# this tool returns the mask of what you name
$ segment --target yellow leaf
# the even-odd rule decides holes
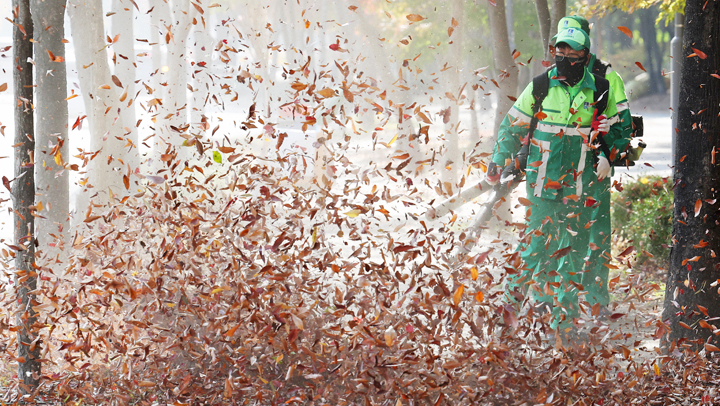
[[[314,245],[316,243],[317,239],[317,227],[318,226],[314,227],[312,237],[312,245]]]
[[[656,376],[660,376],[660,369],[657,363],[655,363],[654,366],[654,371]]]
[[[387,145],[389,146],[393,144],[397,139],[398,135],[396,134],[393,138]]]
[[[72,99],[79,96],[77,95],[79,94],[73,94],[69,96],[65,99],[66,101]]]
[[[63,159],[62,154],[58,151],[55,156],[54,159],[57,165],[59,166],[63,166]]]
[[[477,269],[476,267],[472,267],[471,270],[471,276],[473,281],[475,281],[477,278],[479,274]]]
[[[453,296],[453,302],[456,307],[460,302],[464,291],[464,285],[460,285],[460,286],[456,291]]]
[[[223,291],[223,288],[219,287],[220,288],[216,288],[211,291],[211,295],[213,295],[217,293],[219,293]]]
[[[348,217],[354,218],[358,216],[361,212],[359,209],[353,209],[355,210],[351,210],[345,213]]]
[[[40,200],[36,205],[36,211],[38,211],[38,212],[43,210],[43,204]]]

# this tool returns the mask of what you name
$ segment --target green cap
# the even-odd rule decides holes
[[[565,43],[575,50],[579,51],[585,49],[590,49],[590,40],[588,36],[582,29],[574,28],[568,28],[558,33],[556,37],[556,46],[561,43]]]
[[[588,21],[584,17],[578,16],[565,16],[558,22],[557,31],[559,33],[566,29],[571,28],[575,28],[580,29],[585,32],[589,37],[590,33],[590,26]],[[557,34],[550,40],[556,40],[558,35]]]
[[[559,22],[557,27],[557,31],[560,32],[566,29],[571,28],[578,28],[582,30],[589,36],[590,34],[590,29],[589,22],[583,17],[573,15],[575,16],[567,16],[562,18]]]

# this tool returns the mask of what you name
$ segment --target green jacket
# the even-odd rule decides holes
[[[594,172],[595,154],[601,152],[590,147],[587,142],[594,110],[595,77],[586,69],[583,79],[573,87],[569,87],[552,78],[558,75],[554,67],[548,74],[550,77],[548,93],[543,102],[539,121],[531,142],[526,174],[528,196],[532,196],[550,199],[573,195],[582,196],[583,188],[598,180]],[[534,101],[532,81],[524,90],[506,116],[500,126],[492,160],[501,167],[505,167],[521,148],[523,138],[527,136]],[[611,151],[624,152],[630,140],[630,132],[622,126],[619,120],[614,92],[611,85],[609,92],[607,106],[604,112],[611,126],[605,140]]]
[[[632,119],[628,100],[625,91],[625,85],[620,75],[610,67],[608,67],[605,76],[609,83],[616,102],[617,113],[624,132],[632,133]],[[589,57],[588,67],[594,66],[597,56],[591,53]]]

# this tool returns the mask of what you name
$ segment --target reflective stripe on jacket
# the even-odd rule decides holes
[[[526,173],[528,195],[549,199],[573,195],[582,196],[583,186],[597,180],[593,167],[595,163],[595,151],[587,144],[594,108],[595,77],[586,69],[583,80],[571,88],[554,79],[558,73],[554,67],[548,74],[550,77],[548,94],[543,101],[537,128],[532,138]],[[522,93],[504,119],[500,126],[492,160],[499,166],[506,166],[520,149],[523,138],[527,135],[534,99],[532,94],[533,86],[532,81]],[[624,131],[618,120],[616,103],[612,86],[607,94],[608,102],[604,112],[611,126],[605,138],[609,148],[621,152],[625,150],[629,141],[630,134]]]

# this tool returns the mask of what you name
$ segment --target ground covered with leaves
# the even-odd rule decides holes
[[[460,137],[460,108],[476,112],[474,96],[500,87],[508,72],[487,78],[479,68],[469,85],[441,77],[461,70],[440,62],[431,75],[413,63],[420,57],[401,59],[399,78],[377,79],[361,70],[365,57],[341,40],[324,45],[333,62],[317,63],[296,48],[265,44],[287,61],[278,75],[270,77],[241,54],[249,41],[226,19],[221,20],[229,39],[218,40],[214,52],[224,66],[214,71],[197,62],[195,74],[213,79],[205,103],[211,103],[199,123],[168,127],[172,136],[153,163],[119,173],[124,187],[80,213],[67,245],[68,263],[39,255],[36,269],[39,280],[32,306],[39,320],[32,326],[39,336],[31,343],[17,343],[14,313],[3,314],[4,357],[10,368],[25,360],[17,357],[19,344],[41,347],[43,369],[40,386],[23,400],[73,404],[150,405],[282,405],[558,405],[717,404],[716,347],[706,346],[697,354],[675,346],[665,356],[657,345],[670,328],[660,319],[657,297],[662,295],[657,279],[635,269],[632,250],[625,246],[617,256],[609,286],[615,299],[608,315],[586,305],[570,331],[551,332],[548,317],[527,300],[511,305],[504,298],[503,283],[520,261],[512,240],[523,232],[521,204],[496,205],[495,224],[462,255],[458,247],[468,244],[472,232],[461,225],[476,214],[479,203],[435,220],[426,216],[435,204],[482,179],[492,139],[482,137],[476,125],[471,135]],[[220,117],[241,94],[257,96],[270,87],[282,89],[281,97],[247,104],[240,115]],[[162,100],[146,90],[148,137],[160,136]],[[9,372],[3,402],[18,403],[21,389]],[[449,38],[460,24],[453,16],[441,32]],[[422,23],[427,17],[404,13],[402,24]],[[2,302],[7,309],[16,309],[14,294],[6,293]],[[10,273],[14,252],[2,249]],[[315,27],[308,19],[296,31]],[[99,194],[88,185],[83,192],[95,197]],[[19,274],[17,284],[33,275]],[[398,37],[399,45],[413,40]]]

